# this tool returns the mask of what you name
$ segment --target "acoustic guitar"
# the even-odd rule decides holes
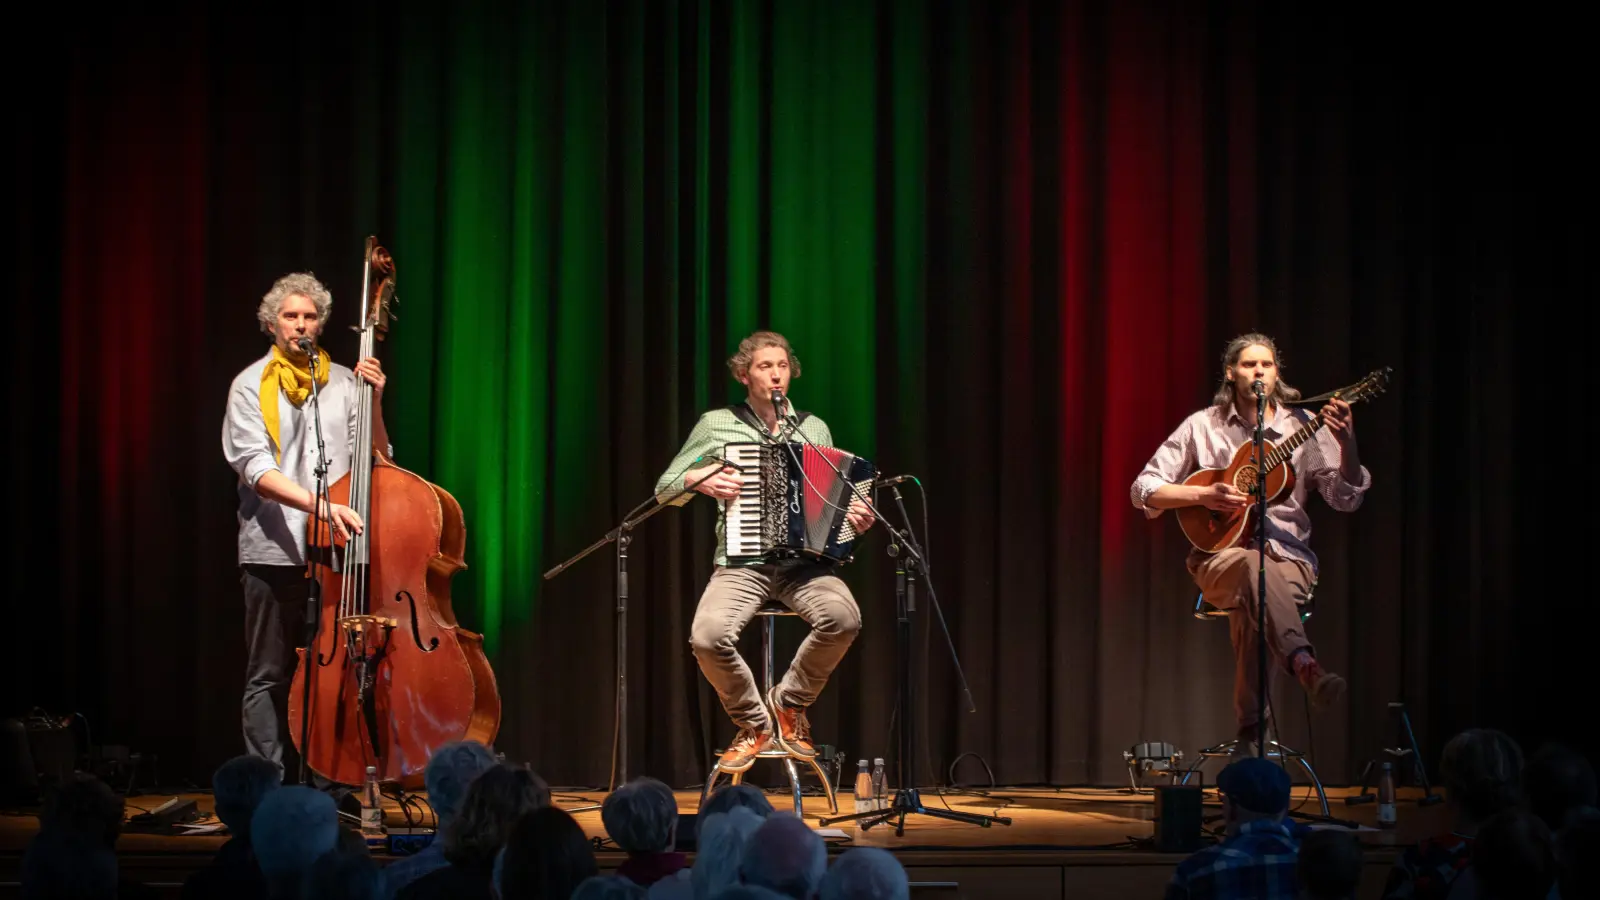
[[[1256,528],[1254,503],[1261,469],[1265,472],[1264,484],[1268,503],[1294,489],[1295,475],[1292,465],[1286,465],[1295,449],[1312,438],[1326,423],[1319,412],[1278,445],[1264,439],[1262,446],[1265,463],[1257,467],[1254,441],[1247,441],[1236,450],[1227,468],[1203,468],[1187,477],[1182,484],[1205,488],[1218,483],[1230,483],[1253,500],[1250,506],[1225,511],[1213,510],[1203,505],[1178,508],[1176,512],[1182,532],[1198,550],[1213,553],[1247,542]],[[1392,376],[1392,367],[1374,371],[1352,386],[1335,391],[1320,400],[1341,399],[1352,405],[1384,391]]]

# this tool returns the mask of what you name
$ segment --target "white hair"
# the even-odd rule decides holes
[[[652,778],[639,778],[622,785],[604,800],[601,813],[602,822],[608,835],[623,851],[631,853],[658,853],[672,850],[678,813],[675,797],[667,785]]]
[[[891,854],[881,848],[863,847],[847,851],[834,862],[823,879],[820,891],[820,900],[909,900],[909,884],[907,875],[901,863]]]
[[[258,308],[258,322],[263,332],[272,336],[284,300],[293,295],[304,296],[314,304],[318,313],[319,324],[325,327],[331,309],[332,297],[327,288],[311,273],[293,273],[279,278],[262,300]]]
[[[764,818],[748,807],[736,806],[725,812],[712,813],[701,821],[698,834],[695,863],[691,870],[691,882],[695,900],[709,900],[728,887],[738,882],[739,870],[744,852],[750,838],[762,825]]]
[[[801,820],[788,813],[774,813],[749,839],[740,866],[740,877],[745,884],[765,887],[799,900],[807,900],[817,892],[827,868],[826,847],[822,839]]]
[[[335,848],[338,838],[338,814],[334,801],[326,794],[306,786],[290,785],[271,791],[263,798],[251,819],[250,834],[251,846],[264,875],[298,875],[305,872],[321,855]]]
[[[440,826],[454,818],[464,799],[471,782],[481,774],[497,764],[496,758],[485,745],[476,741],[457,741],[444,744],[436,749],[425,766],[424,779],[429,801]]]

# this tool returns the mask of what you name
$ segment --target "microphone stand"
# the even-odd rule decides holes
[[[660,503],[654,495],[630,511],[619,524],[577,554],[544,573],[543,580],[552,579],[592,553],[609,543],[615,543],[615,608],[616,621],[615,636],[616,682],[611,780],[609,790],[613,791],[627,780],[627,752],[628,744],[626,714],[627,685],[626,648],[627,607],[629,598],[628,549],[632,539],[632,532],[639,524],[668,507],[731,464],[723,460],[723,466],[683,487],[666,503]],[[600,808],[599,803],[566,810],[570,813]]]
[[[1265,758],[1267,751],[1267,739],[1266,699],[1269,690],[1267,641],[1265,633],[1265,605],[1266,583],[1265,567],[1267,538],[1267,510],[1265,456],[1263,448],[1266,399],[1263,381],[1257,379],[1252,386],[1256,397],[1257,413],[1253,440],[1255,453],[1256,477],[1254,488],[1256,492],[1258,558],[1257,601],[1258,681],[1258,757]]]
[[[317,453],[314,482],[311,539],[307,546],[307,601],[305,617],[305,668],[301,712],[299,774],[300,784],[308,784],[306,759],[309,754],[310,690],[313,675],[312,666],[319,635],[321,587],[320,579],[316,577],[313,548],[320,543],[324,519],[321,514],[325,503],[330,519],[327,523],[330,537],[328,565],[332,567],[334,554],[331,498],[326,477],[329,467],[320,420],[319,390],[316,374],[319,355],[313,345],[307,354],[311,373],[311,413]]]
[[[898,674],[897,699],[900,710],[898,760],[900,786],[889,808],[818,819],[822,826],[859,819],[862,831],[896,818],[896,836],[903,836],[906,816],[916,814],[987,827],[996,822],[1010,826],[1011,818],[928,808],[923,805],[917,788],[913,786],[914,772],[915,721],[911,693],[911,658],[912,636],[911,617],[916,607],[916,585],[920,569],[943,626],[944,619],[933,588],[926,558],[913,536],[913,528],[896,481],[890,485],[906,529],[905,535],[894,528],[865,494],[852,486],[852,494],[868,508],[893,538],[889,551],[896,559],[896,597],[897,613],[896,634]],[[944,629],[956,670],[971,711],[976,709],[946,625]],[[816,445],[800,430],[797,416],[779,441],[791,433],[799,435],[804,443],[816,449]],[[828,456],[817,453],[842,480],[848,480]],[[775,413],[781,411],[782,395],[774,398]],[[897,550],[900,545],[907,551],[902,557]]]

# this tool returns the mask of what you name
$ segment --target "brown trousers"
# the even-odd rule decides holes
[[[1230,548],[1214,554],[1191,553],[1187,565],[1206,602],[1228,613],[1235,660],[1234,702],[1236,722],[1241,732],[1257,724],[1259,682],[1257,627],[1258,549]],[[1313,576],[1308,564],[1275,555],[1269,545],[1266,558],[1266,629],[1269,653],[1269,682],[1274,671],[1287,670],[1287,660],[1297,650],[1311,647],[1301,624],[1300,608],[1309,597]]]

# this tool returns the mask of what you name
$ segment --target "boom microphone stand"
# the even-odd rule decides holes
[[[1258,377],[1252,384],[1257,406],[1257,415],[1253,440],[1254,444],[1256,475],[1254,489],[1256,494],[1258,555],[1257,604],[1258,679],[1258,756],[1265,758],[1267,750],[1266,698],[1269,690],[1267,641],[1265,633],[1265,604],[1266,584],[1265,567],[1267,537],[1267,508],[1265,458],[1263,447],[1266,397],[1263,381]]]
[[[692,483],[684,486],[666,502],[660,502],[654,494],[623,517],[623,521],[577,554],[544,573],[543,580],[551,580],[585,557],[609,543],[616,543],[615,571],[616,657],[616,693],[612,766],[610,791],[627,782],[627,733],[626,710],[627,688],[626,663],[626,632],[629,591],[628,568],[628,549],[632,539],[632,531],[641,523],[667,507],[677,505],[680,499],[690,494],[701,484],[721,471],[720,467]],[[707,455],[696,459],[690,466],[703,462],[721,462],[723,467],[735,466],[722,458]],[[567,810],[573,812],[598,808],[598,804]]]
[[[896,633],[898,677],[897,696],[900,712],[898,749],[899,787],[890,808],[819,819],[823,826],[845,821],[859,820],[863,830],[896,818],[896,836],[903,836],[906,816],[916,814],[987,827],[996,822],[1006,825],[1012,824],[1011,818],[930,808],[923,805],[917,788],[913,786],[914,772],[915,719],[911,691],[912,616],[916,608],[916,586],[919,575],[926,580],[929,566],[920,546],[915,541],[910,518],[905,509],[898,485],[907,475],[883,481],[890,488],[906,529],[904,534],[894,528],[865,494],[859,491],[853,492],[893,537],[889,553],[896,558],[896,596],[897,614]],[[951,641],[950,646],[957,673],[972,710],[976,709]],[[783,416],[785,400],[780,391],[773,391],[774,410]],[[804,443],[816,448],[795,421],[789,431],[800,435]],[[817,454],[844,480],[843,474],[826,454]],[[936,595],[929,580],[929,592],[938,610]],[[906,549],[903,556],[897,551],[899,547]]]
[[[299,783],[308,784],[306,759],[309,754],[310,693],[313,659],[319,635],[321,586],[314,569],[313,547],[319,546],[324,520],[321,514],[325,502],[329,518],[327,522],[330,538],[333,530],[331,498],[326,476],[329,468],[320,421],[319,393],[316,372],[319,357],[311,339],[302,338],[298,345],[308,356],[311,375],[311,412],[317,451],[317,462],[314,469],[315,481],[311,536],[312,540],[307,544],[307,599],[305,625],[305,667],[301,713],[299,768]],[[333,561],[334,545],[331,539],[328,544],[330,569]]]

